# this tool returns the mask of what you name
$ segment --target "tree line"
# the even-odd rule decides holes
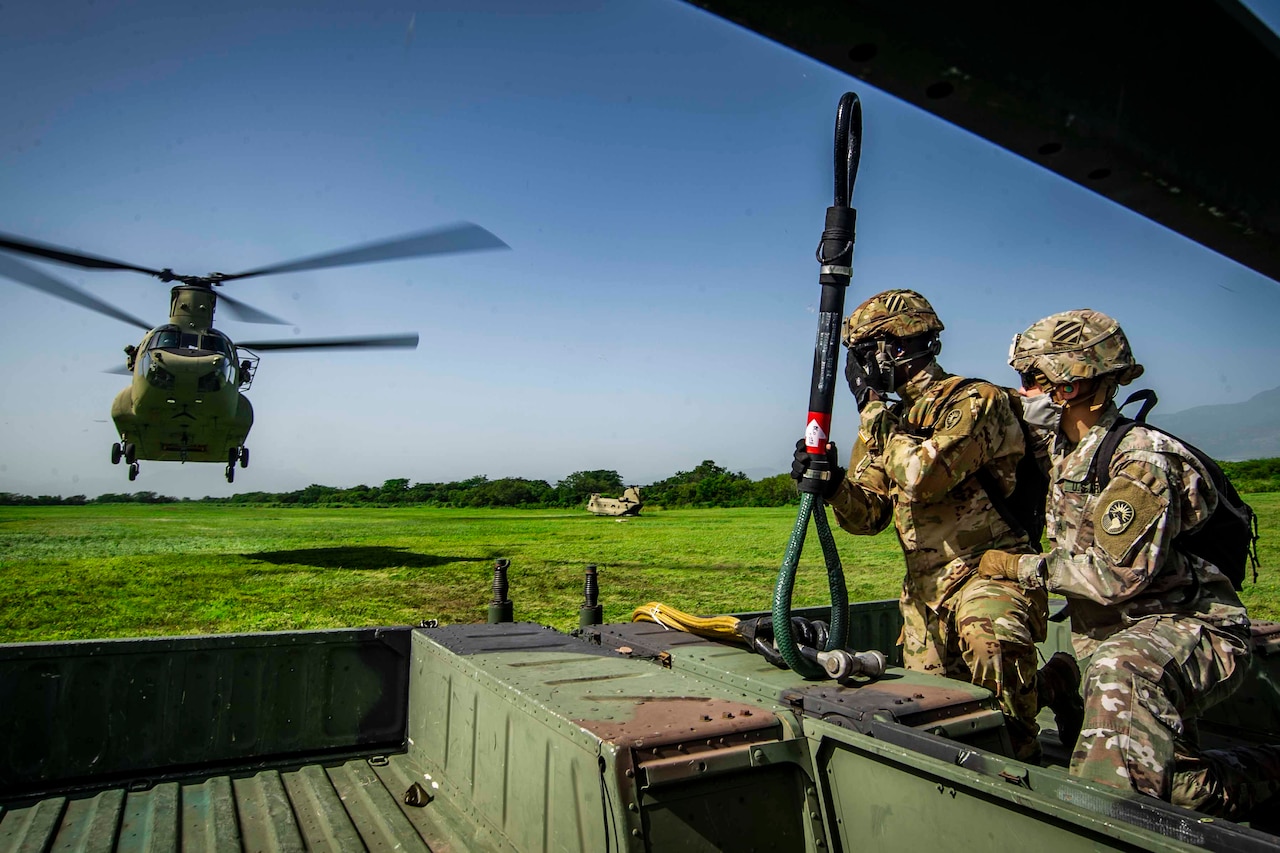
[[[551,508],[583,508],[593,492],[616,498],[626,486],[617,471],[601,469],[575,472],[553,485],[548,481],[513,478],[490,480],[483,475],[448,483],[412,483],[406,478],[386,480],[380,487],[362,485],[346,488],[314,484],[289,493],[243,492],[227,497],[203,497],[194,502],[225,504],[247,504],[317,506],[373,506],[418,505],[463,508],[494,507]],[[781,506],[798,502],[799,498],[790,476],[785,473],[755,481],[741,473],[733,472],[707,459],[690,471],[680,471],[665,479],[641,487],[643,504],[667,508]],[[104,494],[92,499],[85,496],[30,496],[0,491],[0,505],[75,505],[129,503],[151,504],[193,502],[191,498],[177,498],[146,491],[129,494]],[[1224,471],[1240,493],[1280,492],[1280,457],[1238,462],[1220,462]]]
[[[255,491],[238,493],[229,497],[177,498],[144,491],[131,494],[105,494],[96,498],[22,495],[0,491],[0,505],[75,505],[121,503],[166,503],[189,502],[286,506],[378,506],[419,505],[462,508],[491,507],[552,508],[584,508],[592,492],[616,498],[626,486],[617,470],[600,469],[574,472],[553,485],[547,481],[514,477],[491,480],[483,475],[448,483],[413,483],[404,478],[387,480],[380,486],[359,485],[348,488],[314,484],[295,491],[278,493]],[[690,471],[682,471],[655,483],[640,486],[645,506],[676,507],[714,507],[779,506],[798,502],[798,494],[788,474],[782,474],[757,481],[706,460]]]

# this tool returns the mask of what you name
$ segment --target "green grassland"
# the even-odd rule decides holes
[[[49,507],[0,507],[0,642],[328,628],[416,623],[433,617],[447,623],[485,621],[495,558],[510,558],[510,594],[517,620],[576,628],[586,563],[597,563],[606,620],[626,620],[637,605],[656,599],[696,614],[767,610],[796,508],[646,510],[642,517],[622,521],[566,510],[475,510],[427,508],[279,509],[185,503],[164,505],[104,505]],[[903,560],[892,533],[855,538],[836,530],[851,600],[897,598]],[[1247,583],[1243,597],[1256,619],[1280,618],[1280,493],[1247,496],[1260,515],[1262,568],[1257,586]],[[797,607],[827,602],[826,578],[816,534],[812,529],[799,570],[794,602]]]

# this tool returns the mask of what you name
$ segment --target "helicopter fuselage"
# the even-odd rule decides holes
[[[417,333],[245,342],[239,347],[212,326],[218,298],[214,289],[230,281],[260,276],[432,255],[510,247],[488,231],[469,222],[457,224],[232,274],[217,272],[194,276],[122,262],[0,233],[0,276],[147,331],[139,345],[125,347],[132,383],[114,399],[111,414],[120,438],[111,448],[111,464],[126,462],[130,481],[139,475],[139,460],[225,462],[227,482],[234,482],[234,469],[248,467],[249,449],[243,444],[253,423],[253,409],[242,392],[250,387],[259,359],[256,350],[324,350],[417,348]],[[133,271],[173,283],[168,324],[157,327],[48,273],[9,256],[9,252],[92,270]],[[222,299],[233,319],[251,323],[289,324],[285,321],[222,293]]]
[[[122,441],[112,451],[113,463],[123,458],[131,465],[131,478],[136,477],[138,460],[225,463],[228,467],[228,481],[235,461],[247,464],[247,451],[242,447],[254,420],[252,406],[240,389],[251,381],[251,363],[241,363],[234,342],[211,326],[216,298],[207,287],[179,286],[173,288],[169,324],[149,330],[137,347],[126,348],[133,382],[114,397],[111,415]]]
[[[239,369],[231,341],[221,337],[230,353],[202,347],[213,346],[212,335],[181,334],[182,338],[205,340],[188,347],[169,345],[170,329],[162,326],[145,337],[134,360],[132,383],[117,394],[110,413],[123,441],[135,444],[137,459],[162,461],[227,462],[229,451],[242,446],[253,423],[252,405],[239,389]]]

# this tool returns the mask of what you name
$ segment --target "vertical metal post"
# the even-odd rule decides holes
[[[493,624],[513,622],[513,606],[511,601],[508,597],[508,588],[507,571],[510,565],[510,559],[499,559],[495,562],[492,588],[493,592],[493,597],[488,607],[488,623]]]
[[[584,592],[584,602],[580,609],[580,627],[584,628],[602,623],[602,607],[598,602],[598,581],[596,564],[588,564],[585,571]]]

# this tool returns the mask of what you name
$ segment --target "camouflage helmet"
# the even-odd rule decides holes
[[[906,338],[925,333],[942,331],[944,327],[929,302],[917,292],[905,289],[883,291],[862,302],[845,320],[842,329],[842,341],[847,347],[862,341],[888,336]]]
[[[1112,375],[1120,385],[1128,384],[1143,374],[1145,368],[1135,361],[1131,346],[1117,321],[1101,312],[1088,309],[1079,309],[1055,314],[1033,323],[1026,331],[1014,337],[1009,354],[1009,364],[1021,374],[1041,373],[1053,384],[1066,384],[1077,380]]]

